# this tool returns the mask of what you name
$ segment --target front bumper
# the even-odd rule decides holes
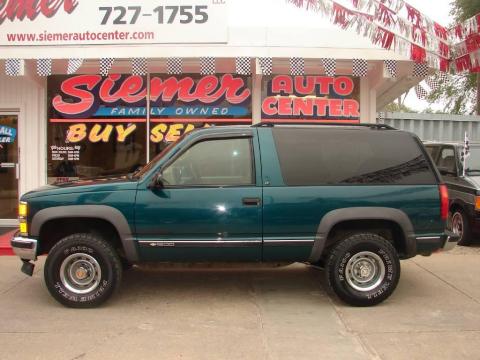
[[[11,241],[11,245],[14,252],[19,257],[23,260],[31,260],[35,261],[37,258],[37,240],[23,237],[14,237]]]

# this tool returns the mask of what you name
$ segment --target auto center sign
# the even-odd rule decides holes
[[[330,77],[326,76],[299,76],[277,75],[263,80],[262,109],[262,120],[301,120],[324,121],[337,121],[358,122],[360,118],[360,102],[359,79],[347,76]]]
[[[156,44],[179,43],[224,43],[228,41],[227,20],[227,0],[147,0],[141,1],[125,0],[0,0],[0,46],[37,45],[45,46],[62,44],[66,45],[85,44],[132,44],[145,43]]]

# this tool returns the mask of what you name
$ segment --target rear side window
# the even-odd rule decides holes
[[[393,131],[372,131],[361,129],[272,128],[283,177],[287,185],[294,186],[350,184],[436,184],[437,181],[419,145],[410,134]]]

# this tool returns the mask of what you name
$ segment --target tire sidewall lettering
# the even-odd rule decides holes
[[[94,301],[108,291],[110,283],[109,278],[110,273],[102,256],[100,256],[96,250],[90,246],[80,244],[66,247],[55,261],[54,280],[54,290],[63,298],[74,303],[81,303]],[[60,268],[63,261],[69,256],[78,253],[85,253],[91,255],[98,261],[102,271],[102,278],[99,285],[90,293],[82,294],[75,294],[68,290],[60,281]]]
[[[388,245],[380,246],[379,242],[382,241],[386,242],[386,240],[378,235],[358,234],[345,239],[344,241],[350,241],[351,246],[343,246],[342,251],[337,254],[336,259],[332,264],[335,266],[331,274],[335,277],[332,278],[333,283],[329,281],[330,286],[339,287],[337,294],[341,296],[344,300],[353,298],[360,303],[367,305],[366,301],[370,302],[374,304],[382,301],[392,293],[398,282],[400,269],[398,259],[392,251],[396,251],[393,247]],[[378,286],[370,291],[362,292],[351,287],[347,281],[346,266],[349,260],[358,253],[363,251],[369,251],[378,255],[384,266],[385,272],[383,278]],[[365,236],[370,236],[370,239],[366,240]],[[351,238],[357,236],[355,240]],[[339,243],[339,248],[343,243]]]

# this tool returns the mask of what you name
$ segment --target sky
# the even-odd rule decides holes
[[[314,28],[323,27],[330,22],[317,13],[303,9],[299,9],[283,0],[229,0],[230,4],[229,24],[238,27],[272,26],[293,27],[310,27]],[[435,21],[442,25],[446,26],[450,25],[452,21],[449,13],[451,0],[407,0],[407,2]],[[428,103],[417,98],[413,89],[411,89],[405,101],[405,105],[417,111],[421,111],[429,107]],[[435,110],[443,110],[443,104],[440,103],[429,106]],[[341,3],[347,0],[336,0]]]

